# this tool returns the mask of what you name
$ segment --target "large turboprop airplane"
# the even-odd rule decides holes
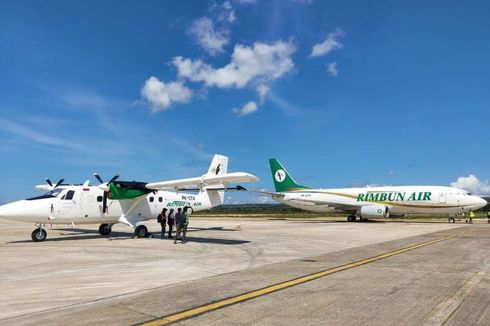
[[[439,186],[396,186],[353,188],[321,189],[313,189],[297,183],[277,159],[270,159],[269,161],[276,192],[261,192],[269,195],[275,200],[290,206],[314,212],[341,211],[348,213],[347,221],[355,223],[357,216],[361,221],[371,218],[386,218],[392,215],[419,214],[452,214],[463,213],[476,210],[487,205],[487,201],[458,188]],[[450,217],[449,222],[454,223],[454,218]]]
[[[215,155],[206,174],[198,177],[184,179],[150,183],[131,181],[117,181],[118,175],[114,176],[110,181],[104,182],[98,174],[93,174],[101,184],[97,186],[90,186],[88,179],[83,185],[67,185],[62,183],[63,179],[54,185],[48,178],[46,185],[39,185],[35,188],[49,191],[44,195],[14,202],[0,206],[0,218],[18,221],[36,223],[36,227],[31,236],[33,241],[37,242],[46,240],[47,232],[42,228],[46,224],[88,224],[101,223],[99,229],[101,235],[110,235],[112,224],[123,223],[133,228],[136,236],[141,238],[148,236],[148,230],[143,221],[153,219],[165,208],[191,207],[193,211],[205,210],[223,203],[225,189],[244,190],[244,187],[226,188],[227,183],[254,182],[259,179],[252,174],[241,172],[227,173],[228,157],[220,155]],[[186,188],[193,185],[192,189]]]

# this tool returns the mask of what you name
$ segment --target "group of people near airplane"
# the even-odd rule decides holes
[[[192,209],[190,206],[185,206],[183,209],[179,207],[176,212],[173,208],[168,209],[164,207],[162,211],[157,217],[157,221],[161,226],[161,239],[165,239],[166,227],[168,224],[168,234],[167,238],[170,239],[174,238],[172,235],[173,228],[175,224],[176,229],[176,233],[174,243],[177,243],[178,240],[181,240],[182,244],[186,242],[186,236],[189,219]]]

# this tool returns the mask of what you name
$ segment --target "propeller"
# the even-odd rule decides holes
[[[103,196],[103,213],[106,214],[108,213],[107,199],[109,195],[110,186],[109,185],[113,182],[118,178],[119,178],[119,175],[117,174],[111,178],[108,182],[105,183],[98,173],[93,173],[94,177],[100,182],[99,188],[104,191]]]
[[[52,182],[49,178],[45,178],[47,185],[39,185],[35,187],[38,189],[42,189],[46,190],[51,191],[56,188],[63,183],[65,179],[63,178],[61,178],[54,186]]]
[[[57,186],[61,185],[64,180],[64,178],[61,178],[56,184],[53,189],[59,187]]]

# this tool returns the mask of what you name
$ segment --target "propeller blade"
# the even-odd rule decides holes
[[[53,185],[50,179],[48,178],[46,178],[45,181],[46,181],[48,185],[52,187]]]
[[[95,173],[93,174],[94,176],[101,184],[104,183],[102,178],[101,178],[99,174]]]
[[[66,179],[62,178],[56,183],[57,184],[53,187],[55,188],[62,184],[62,182]]]
[[[119,175],[117,174],[111,179],[110,180],[107,184],[109,184],[113,182],[114,181],[119,178]]]
[[[108,192],[106,191],[104,191],[103,196],[103,214],[107,214],[108,213],[107,200]]]

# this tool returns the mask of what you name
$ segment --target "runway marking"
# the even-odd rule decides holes
[[[200,315],[235,304],[259,297],[282,290],[329,275],[364,265],[413,250],[434,244],[443,241],[452,239],[465,233],[462,232],[437,239],[410,246],[399,249],[375,256],[350,263],[331,268],[318,272],[299,277],[283,282],[224,299],[206,304],[193,308],[159,318],[142,324],[146,326],[165,325]]]

